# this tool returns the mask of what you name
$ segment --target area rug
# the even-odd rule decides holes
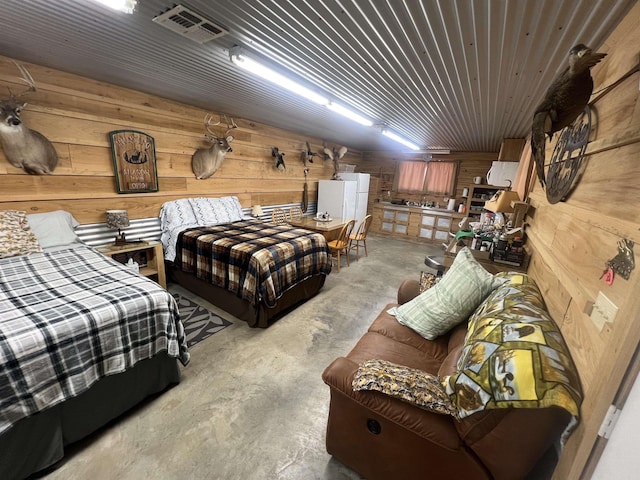
[[[190,347],[220,331],[232,323],[191,300],[185,296],[178,293],[171,292],[177,302],[187,338],[187,345]]]

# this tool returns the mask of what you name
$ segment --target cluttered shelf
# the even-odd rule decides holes
[[[468,186],[468,195],[466,198],[466,211],[468,215],[476,219],[485,211],[484,208],[486,201],[490,200],[500,189],[505,187],[489,185],[474,185],[476,184]]]
[[[514,271],[526,273],[529,261],[529,257],[524,249],[520,252],[509,252],[505,249],[502,254],[495,255],[499,250],[483,250],[472,248],[463,241],[453,239],[445,250],[444,261],[445,270],[449,268],[458,252],[465,246],[469,246],[474,257],[488,272],[494,274],[499,272]]]
[[[505,221],[506,217],[502,213],[484,212],[479,217],[479,222],[471,222],[468,218],[459,225],[460,229],[449,244],[445,252],[445,269],[450,266],[458,251],[465,246],[470,248],[474,256],[491,274],[503,271],[517,271],[526,272],[528,266],[529,258],[524,247],[524,235],[520,224],[514,227],[512,223]]]

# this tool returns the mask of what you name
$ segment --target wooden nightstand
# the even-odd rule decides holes
[[[101,253],[113,258],[121,263],[127,263],[128,259],[132,258],[140,264],[140,274],[151,278],[159,283],[162,287],[166,289],[166,277],[164,263],[163,248],[161,243],[157,241],[150,241],[138,244],[134,243],[123,246],[104,245],[95,248]]]

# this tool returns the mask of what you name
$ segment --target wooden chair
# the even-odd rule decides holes
[[[296,220],[301,220],[303,217],[303,213],[302,209],[298,206],[294,206],[289,209],[289,221]]]
[[[338,237],[334,240],[328,241],[328,246],[330,247],[332,258],[334,255],[337,257],[337,261],[338,273],[340,270],[340,257],[343,252],[346,257],[347,261],[347,265],[349,265],[349,238],[355,224],[355,220],[351,220],[343,226]]]
[[[349,250],[356,249],[356,259],[359,260],[359,249],[361,243],[364,248],[365,256],[369,256],[368,255],[366,244],[366,237],[370,226],[372,222],[372,215],[366,215],[360,223],[356,232],[351,234],[349,237]]]
[[[274,224],[279,225],[285,225],[287,224],[287,220],[285,210],[281,208],[274,208],[272,212],[272,220]]]

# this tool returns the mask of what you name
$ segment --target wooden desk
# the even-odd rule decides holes
[[[341,229],[347,222],[346,220],[340,218],[331,220],[330,222],[321,222],[312,217],[304,217],[298,220],[293,219],[289,222],[292,226],[309,230],[319,233],[322,233],[325,237],[327,241],[335,240],[339,234]]]

